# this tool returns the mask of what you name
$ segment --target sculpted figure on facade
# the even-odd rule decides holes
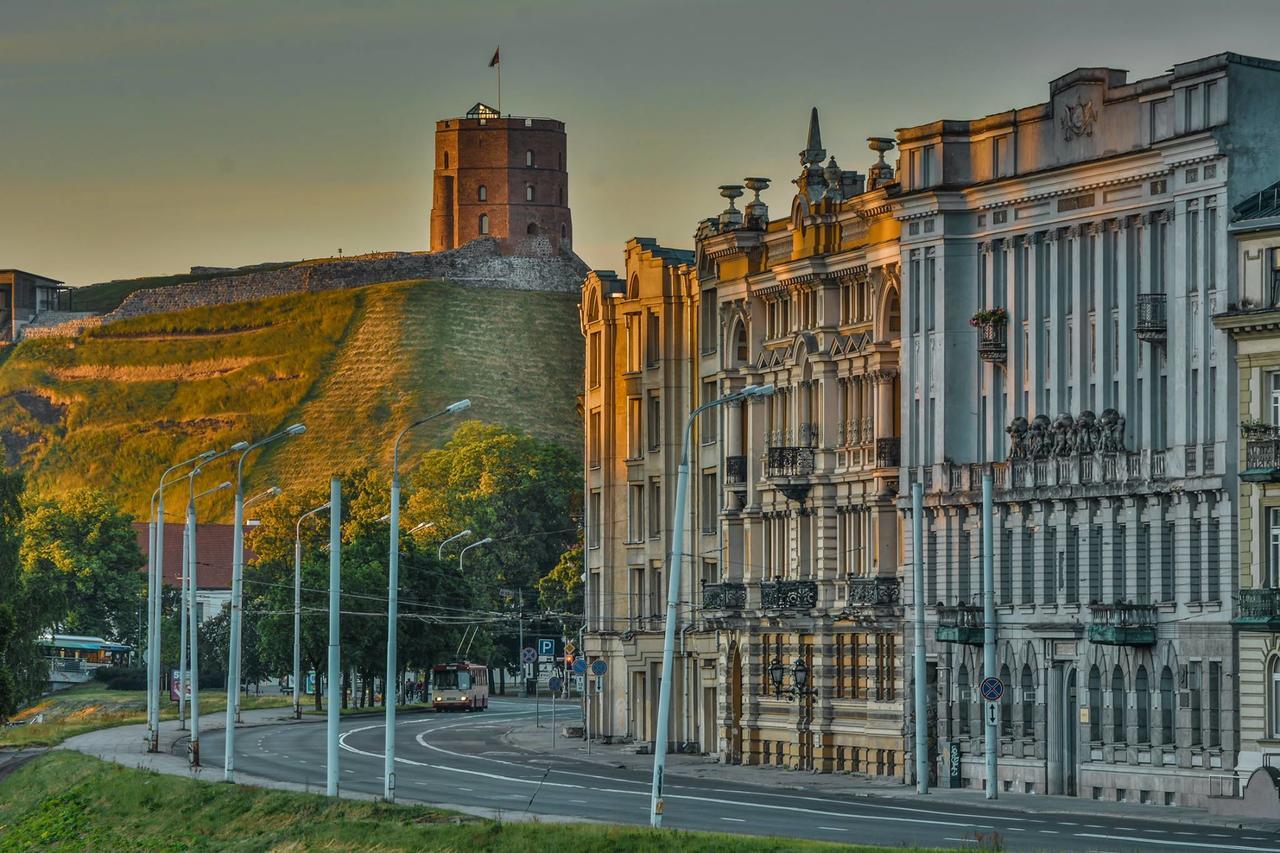
[[[1076,419],[1071,435],[1072,450],[1074,454],[1081,456],[1092,455],[1096,449],[1099,430],[1095,414],[1090,410],[1084,410]]]
[[[1061,413],[1054,422],[1052,428],[1053,443],[1052,448],[1052,455],[1058,457],[1067,457],[1073,450],[1071,437],[1074,424],[1074,420],[1069,414]]]
[[[1124,443],[1125,418],[1114,408],[1108,408],[1102,412],[1100,419],[1101,451],[1106,453],[1127,452]]]
[[[1027,418],[1017,415],[1005,430],[1009,437],[1009,459],[1016,461],[1028,459],[1031,455],[1030,447],[1029,428]]]
[[[1047,415],[1039,414],[1031,422],[1029,430],[1029,454],[1032,459],[1040,460],[1049,458],[1051,452],[1052,444],[1050,433],[1051,423]]]

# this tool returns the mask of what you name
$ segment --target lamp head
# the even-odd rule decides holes
[[[781,688],[783,677],[783,666],[779,658],[775,657],[768,666],[768,672],[770,680],[776,690]]]
[[[758,385],[750,385],[745,387],[742,392],[744,398],[759,397],[764,397],[773,395],[775,391],[775,387],[773,383]]]
[[[250,445],[248,441],[242,440],[235,443],[229,447],[227,452],[236,452],[248,449]]]
[[[457,401],[447,406],[445,411],[451,414],[460,412],[470,408],[471,402],[469,398]]]
[[[214,490],[218,491],[230,488],[232,487],[232,483],[229,481],[225,481],[216,486]]]
[[[378,520],[379,523],[388,521],[390,518],[390,513],[381,516]]]
[[[266,490],[266,494],[273,497],[281,494],[282,490],[279,486],[272,486]]]
[[[200,454],[196,459],[200,461],[205,461],[217,455],[215,451],[211,449],[204,452]]]
[[[487,537],[482,540],[476,543],[476,545],[485,545],[491,543],[493,540],[489,537]]]
[[[797,658],[793,666],[793,677],[795,685],[798,689],[804,691],[807,687],[809,673],[808,668],[803,659]]]
[[[473,535],[471,529],[465,529],[456,535],[459,537]]]
[[[202,469],[199,467],[194,467],[188,476],[192,478],[197,477],[201,473]]]
[[[287,435],[294,436],[302,434],[306,431],[306,426],[301,423],[296,423],[286,428],[285,432]]]

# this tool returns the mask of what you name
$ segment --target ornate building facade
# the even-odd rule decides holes
[[[1129,83],[1124,71],[1084,67],[1051,82],[1049,102],[972,121],[940,122],[900,130],[904,346],[904,492],[914,480],[924,482],[926,600],[934,635],[928,645],[928,705],[941,751],[965,785],[984,785],[982,708],[975,688],[982,675],[980,476],[994,470],[996,515],[993,536],[999,672],[1009,690],[1000,708],[999,781],[1004,789],[1134,802],[1203,805],[1213,780],[1236,764],[1235,651],[1231,633],[1237,500],[1234,372],[1229,339],[1210,320],[1236,297],[1227,211],[1276,162],[1274,93],[1280,64],[1226,54],[1174,66],[1169,74]]]
[[[893,171],[882,159],[892,140],[872,141],[881,158],[867,178],[825,159],[815,110],[789,215],[772,221],[760,194],[771,182],[760,177],[720,188],[730,207],[700,225],[692,256],[634,241],[628,244],[626,278],[595,272],[584,285],[583,326],[588,348],[587,457],[593,459],[593,434],[615,453],[607,471],[587,465],[588,517],[599,546],[588,550],[590,624],[586,653],[610,658],[606,700],[593,709],[593,727],[607,737],[651,739],[661,645],[664,551],[683,418],[698,404],[751,384],[773,383],[778,390],[767,402],[726,407],[695,424],[691,453],[689,560],[683,573],[671,747],[718,753],[726,761],[897,776],[903,772],[899,567],[901,550],[895,502],[899,440],[897,223],[885,202]],[[656,337],[663,342],[652,379],[634,355]],[[598,345],[617,376],[598,380],[589,364]],[[744,184],[755,196],[738,210]],[[627,345],[629,328],[644,338]]]

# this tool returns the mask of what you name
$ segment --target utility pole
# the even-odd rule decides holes
[[[186,730],[186,701],[185,694],[187,682],[187,597],[187,589],[188,585],[187,570],[190,561],[189,556],[190,539],[184,529],[182,540],[181,557],[179,579],[180,589],[179,612],[179,663],[178,692],[179,730]]]
[[[341,487],[339,478],[332,477],[330,487],[330,542],[328,680],[327,749],[327,795],[337,797],[339,793],[339,757],[338,738],[339,734],[341,669],[340,662],[340,623],[339,619],[341,524]]]
[[[928,724],[926,695],[925,600],[925,589],[923,551],[923,484],[917,480],[912,487],[912,545],[913,567],[914,637],[913,659],[914,681],[915,741],[917,788],[918,794],[927,794],[929,790]]]
[[[518,641],[521,665],[521,683],[519,689],[527,694],[528,666],[523,659],[523,651],[524,647],[523,636],[523,589],[521,588],[517,591],[518,603]]]
[[[983,529],[982,556],[984,611],[984,678],[997,678],[994,590],[993,546],[993,475],[989,466],[982,476],[982,521]],[[986,799],[998,799],[997,750],[999,716],[987,710],[985,714]],[[996,703],[987,703],[994,708]]]
[[[186,515],[187,561],[186,573],[190,592],[190,604],[188,611],[190,647],[189,658],[191,691],[190,716],[191,733],[190,744],[190,762],[193,767],[200,767],[200,751],[199,672],[199,640],[198,636],[199,624],[196,603],[196,597],[198,592],[197,579],[197,543],[195,498],[191,497],[188,503]]]

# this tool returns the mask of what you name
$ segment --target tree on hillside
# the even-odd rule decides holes
[[[137,613],[140,596],[145,596],[145,578],[137,569],[146,561],[138,547],[129,516],[101,492],[86,489],[73,491],[59,498],[28,497],[25,502],[19,556],[23,585],[31,592],[26,603],[33,618],[50,631],[93,635],[116,641],[137,642]]]
[[[539,596],[539,602],[545,610],[571,614],[581,614],[583,610],[583,544],[581,534],[578,540],[562,554],[555,567],[535,583]]]
[[[0,722],[5,719],[27,700],[37,695],[44,687],[48,671],[35,642],[41,630],[39,622],[32,617],[27,601],[30,592],[22,582],[19,557],[22,511],[23,478],[20,473],[0,472]]]

